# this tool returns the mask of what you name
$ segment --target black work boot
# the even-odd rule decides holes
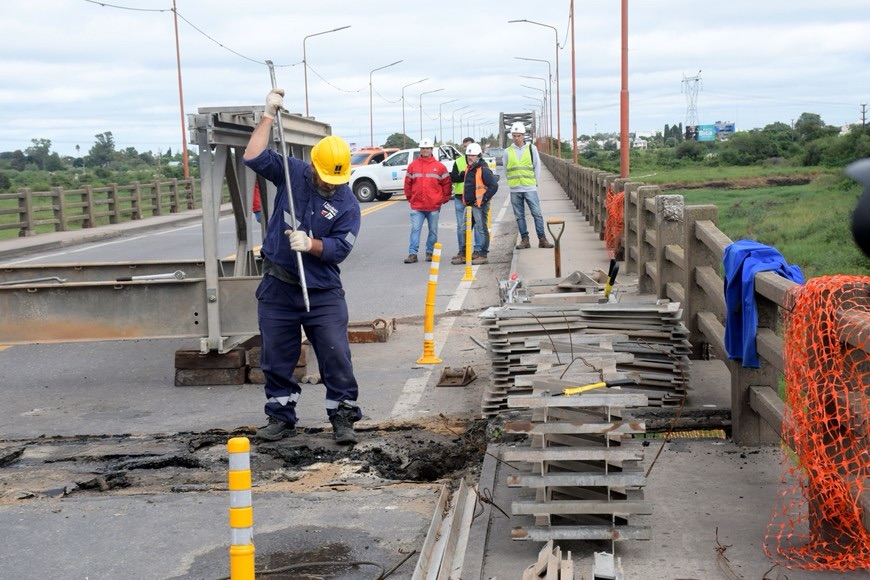
[[[530,248],[530,241],[528,236],[523,236],[525,237],[522,237],[520,242],[517,246],[516,244],[516,249],[526,249]]]
[[[267,425],[257,430],[255,437],[259,439],[270,441],[277,441],[287,437],[292,437],[296,435],[297,431],[295,425],[270,416]]]
[[[336,443],[345,445],[357,443],[357,438],[354,430],[353,425],[358,419],[356,407],[341,403],[335,413],[330,419],[333,429],[333,436]]]
[[[539,248],[553,248],[554,246],[553,244],[549,242],[546,236],[541,236],[539,239]]]

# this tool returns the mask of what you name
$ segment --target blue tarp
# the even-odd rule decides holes
[[[755,341],[758,318],[754,292],[754,277],[757,272],[771,271],[799,284],[805,283],[802,273],[798,266],[787,264],[783,257],[776,249],[751,240],[739,240],[726,247],[723,259],[725,274],[725,297],[726,305],[725,346],[729,359],[742,360],[742,366],[748,368],[760,368]]]

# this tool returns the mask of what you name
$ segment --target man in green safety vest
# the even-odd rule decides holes
[[[516,249],[525,249],[530,248],[529,235],[525,215],[525,203],[532,216],[540,248],[552,248],[553,244],[548,241],[545,234],[544,225],[537,188],[537,184],[540,172],[540,158],[536,147],[531,143],[525,143],[525,126],[520,122],[512,123],[511,130],[513,142],[504,152],[504,164],[508,183],[510,190],[511,202],[521,241],[517,244]]]

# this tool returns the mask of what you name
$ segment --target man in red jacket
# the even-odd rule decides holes
[[[437,240],[439,214],[441,205],[450,201],[452,192],[452,182],[449,173],[444,165],[433,157],[433,143],[429,138],[420,141],[420,156],[408,166],[404,184],[404,193],[410,204],[410,212],[411,228],[409,244],[409,254],[403,262],[407,264],[419,262],[417,255],[423,222],[427,221],[428,235],[426,242],[426,261],[431,262],[435,244]]]

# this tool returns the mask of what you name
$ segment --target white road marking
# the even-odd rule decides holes
[[[192,225],[150,232],[146,235],[141,235],[130,237],[121,236],[105,242],[73,247],[65,250],[49,254],[44,254],[34,257],[8,262],[9,265],[15,265],[54,257],[65,256],[109,246],[132,242],[154,236],[179,233],[184,230],[203,227],[201,223],[197,223]],[[228,218],[220,218],[223,220]]]
[[[391,419],[409,419],[421,414],[415,411],[424,393],[433,373],[433,369],[429,369],[421,376],[412,378],[407,380],[391,412]],[[441,319],[435,326],[434,355],[438,357],[447,337],[457,318],[452,316]],[[447,306],[446,311],[457,311],[462,309],[462,305],[471,287],[472,282],[459,282],[458,286]],[[502,221],[507,210],[510,198],[507,195],[502,207],[493,223],[493,228]],[[476,266],[472,268],[474,274],[481,266]]]

